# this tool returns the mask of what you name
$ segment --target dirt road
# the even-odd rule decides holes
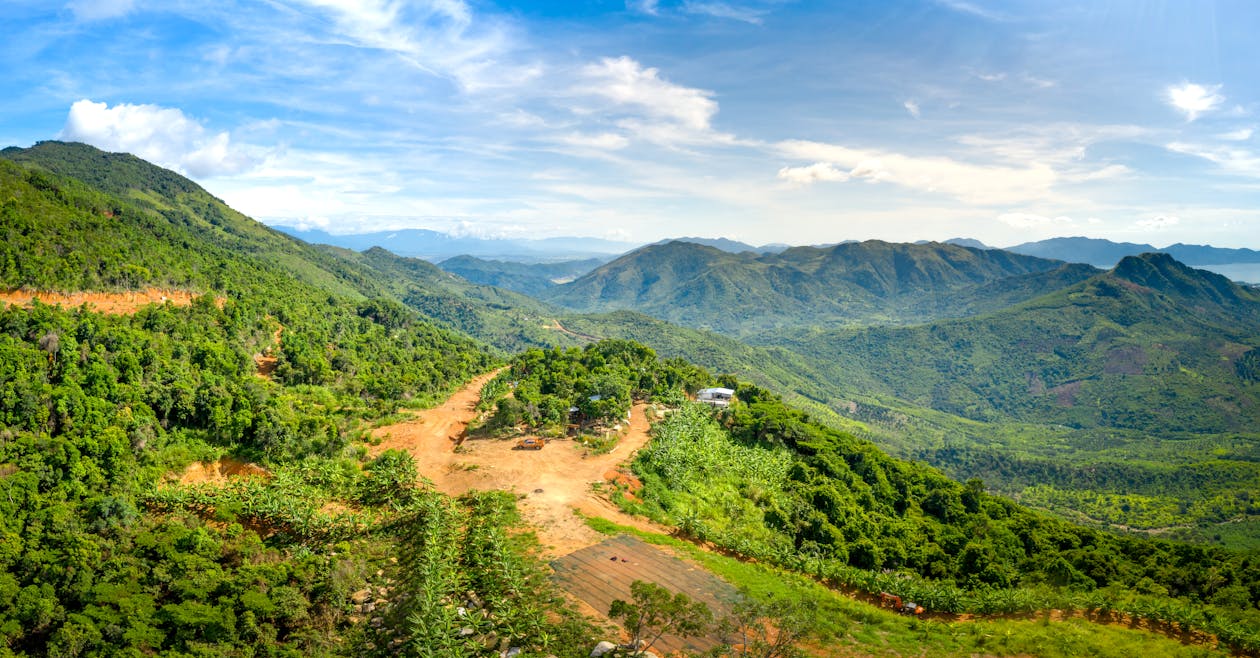
[[[623,513],[605,498],[593,492],[592,485],[604,481],[604,475],[626,461],[649,440],[645,404],[633,407],[629,426],[611,453],[590,456],[585,448],[570,440],[551,441],[541,450],[514,450],[516,440],[466,439],[457,454],[453,448],[474,416],[481,387],[497,373],[490,373],[477,378],[441,406],[415,413],[415,419],[377,429],[373,434],[384,438],[381,443],[368,449],[374,455],[391,448],[406,449],[414,455],[420,474],[430,479],[438,490],[455,496],[471,490],[502,489],[524,495],[518,506],[526,520],[535,527],[546,557],[559,557],[607,539],[589,528],[573,511],[656,532],[669,530]]]

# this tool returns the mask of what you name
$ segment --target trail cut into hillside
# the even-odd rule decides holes
[[[116,315],[130,315],[151,304],[159,304],[170,303],[177,306],[187,306],[201,294],[185,290],[150,288],[144,290],[117,292],[82,292],[66,293],[45,291],[13,290],[0,292],[0,302],[21,306],[31,306],[34,299],[46,304],[67,307],[78,307],[89,303],[94,311],[105,314]],[[216,297],[216,304],[221,308],[225,300]]]
[[[542,450],[516,450],[519,437],[511,439],[466,438],[466,426],[475,418],[480,389],[498,372],[492,372],[477,378],[439,407],[414,413],[414,418],[375,430],[374,435],[383,439],[380,444],[368,448],[374,456],[390,448],[407,450],[414,456],[419,473],[445,494],[458,495],[474,490],[503,489],[523,496],[519,505],[524,518],[535,527],[547,558],[562,556],[607,539],[584,523],[583,516],[596,516],[651,532],[668,533],[669,529],[626,514],[592,488],[605,482],[607,474],[619,479],[618,467],[649,441],[647,405],[634,405],[630,422],[612,452],[596,455],[572,440],[549,440]]]

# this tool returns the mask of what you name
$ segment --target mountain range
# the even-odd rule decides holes
[[[692,413],[708,427],[693,439],[749,466],[721,496],[703,497],[715,479],[699,460],[683,461],[703,474],[675,500],[665,480],[675,463],[665,459],[633,505],[677,505],[679,532],[814,576],[826,557],[829,577],[872,594],[905,586],[950,611],[1027,611],[1030,593],[1061,592],[1063,605],[1113,608],[1113,597],[1143,596],[1125,614],[1183,613],[1177,632],[1204,627],[1235,646],[1257,648],[1254,558],[1225,548],[1152,541],[1148,533],[1243,549],[1260,547],[1260,434],[1260,292],[1158,252],[1126,256],[1107,269],[964,244],[857,242],[765,252],[676,241],[641,247],[564,283],[537,284],[545,269],[465,257],[442,265],[496,277],[529,279],[544,300],[468,280],[425,260],[385,250],[311,244],[253,221],[183,177],[133,157],[50,141],[0,154],[0,283],[10,291],[96,291],[130,294],[153,287],[193,293],[189,306],[153,303],[129,317],[37,304],[0,307],[0,413],[5,425],[0,447],[0,547],[0,635],[24,654],[120,642],[139,653],[167,653],[250,641],[263,649],[334,628],[352,638],[367,619],[342,614],[396,548],[407,568],[387,596],[430,584],[423,561],[456,552],[464,535],[452,532],[443,550],[415,551],[469,511],[432,497],[421,514],[396,516],[417,489],[415,468],[394,450],[368,458],[373,430],[402,408],[436,404],[463,382],[523,350],[509,367],[534,379],[513,389],[504,375],[488,414],[562,412],[596,386],[682,395],[681,382],[737,386],[743,399],[729,414]],[[444,574],[473,573],[455,589],[548,582],[504,561],[513,532],[480,519],[466,536],[505,541]],[[265,463],[268,477],[240,487],[171,488],[166,475],[192,460],[226,455]],[[950,482],[929,465],[892,458],[876,448],[925,461],[968,483]],[[1011,495],[1069,520],[1030,510],[984,490]],[[580,385],[562,365],[577,359],[589,370]],[[715,378],[674,356],[732,374]],[[540,408],[528,395],[570,396]],[[564,278],[593,263],[555,265]],[[497,516],[487,498],[461,502]],[[572,351],[601,338],[629,338]],[[548,607],[538,619],[563,618]],[[433,609],[454,614],[444,598]]]
[[[640,248],[602,266],[567,284],[548,289],[543,298],[576,311],[593,312],[632,309],[683,325],[737,335],[795,326],[833,326],[881,323],[900,323],[971,314],[1013,303],[1057,285],[1073,284],[1095,273],[1092,268],[997,250],[984,250],[936,243],[917,245],[871,241],[823,247],[794,247],[775,254],[733,253],[690,242],[677,241]]]

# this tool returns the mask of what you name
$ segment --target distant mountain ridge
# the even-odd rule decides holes
[[[1242,248],[1223,248],[1204,245],[1191,245],[1179,243],[1160,248],[1147,244],[1115,242],[1109,240],[1083,237],[1058,237],[1045,240],[1024,243],[1006,248],[1007,251],[1046,258],[1090,264],[1102,268],[1111,268],[1127,256],[1134,256],[1146,253],[1162,252],[1187,265],[1215,265],[1241,263],[1260,263],[1260,251]]]
[[[671,242],[683,242],[708,246],[730,253],[736,254],[746,252],[751,252],[760,254],[779,253],[792,246],[784,244],[772,244],[757,246],[723,237],[715,238],[687,237],[667,238],[651,244],[654,245],[662,245]]]
[[[479,258],[467,255],[461,255],[441,261],[436,265],[446,271],[460,276],[476,284],[494,286],[527,295],[539,296],[555,286],[572,280],[607,262],[611,258],[594,258],[538,263],[527,263]]]
[[[275,229],[313,244],[324,244],[363,252],[373,247],[385,248],[398,255],[420,258],[433,262],[464,255],[521,262],[544,262],[616,255],[637,247],[637,243],[623,242],[596,238],[564,237],[532,239],[482,238],[467,236],[457,236],[427,229],[404,229],[353,234],[333,234],[320,229],[304,229],[276,224]]]
[[[844,243],[828,247],[793,247],[776,254],[729,253],[710,246],[681,241],[645,246],[598,268],[571,283],[551,289],[545,297],[555,303],[583,312],[634,310],[688,326],[739,335],[780,327],[866,323],[893,323],[971,314],[983,309],[996,308],[1046,291],[1051,284],[1029,285],[1028,281],[1004,289],[995,282],[1016,277],[1047,277],[1060,287],[1092,276],[1092,269],[1064,268],[1064,263],[997,250],[983,250],[938,243],[915,245],[876,241]],[[986,295],[975,295],[976,289],[989,285]]]
[[[872,327],[863,329],[766,333],[754,342],[787,348],[830,369],[828,379],[871,394],[891,396],[922,406],[978,420],[1010,420],[1057,424],[1075,428],[1114,427],[1146,431],[1199,432],[1244,431],[1260,422],[1260,373],[1253,372],[1260,349],[1260,294],[1211,272],[1191,268],[1161,252],[1126,257],[1112,270],[987,315],[908,327]]]

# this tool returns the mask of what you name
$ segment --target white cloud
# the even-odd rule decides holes
[[[658,0],[627,0],[626,5],[627,9],[655,16],[659,13]]]
[[[405,62],[429,74],[453,78],[467,91],[478,91],[490,88],[519,85],[541,75],[537,65],[514,65],[498,60],[511,47],[506,31],[500,24],[476,16],[465,0],[423,0],[416,2],[404,2],[400,0],[297,0],[332,17],[334,35],[348,44],[363,48],[377,49],[393,53]]]
[[[1074,223],[1071,218],[1065,216],[1051,217],[1029,213],[1016,212],[1018,213],[1005,213],[998,216],[998,220],[1004,223],[1017,228],[1026,228],[1043,227],[1049,225],[1058,224],[1062,225]]]
[[[645,140],[662,144],[732,142],[734,137],[713,131],[711,121],[718,110],[718,103],[711,98],[713,92],[676,84],[661,78],[657,68],[646,68],[630,57],[623,56],[616,58],[606,58],[583,67],[581,73],[586,83],[574,92],[583,95],[593,95],[613,103],[613,117],[619,109],[624,116],[616,122],[622,128]]]
[[[87,22],[119,17],[130,13],[134,7],[134,0],[73,0],[66,5],[74,14],[78,20]]]
[[[919,104],[913,100],[905,100],[903,106],[911,116],[917,119],[920,118],[921,113]]]
[[[1136,227],[1143,230],[1160,231],[1169,229],[1180,223],[1180,218],[1175,216],[1156,216],[1135,222]]]
[[[997,73],[975,73],[974,75],[982,81],[991,82],[997,82],[1005,80],[1008,74],[999,72]]]
[[[105,102],[97,103],[83,98],[72,105],[63,128],[57,137],[67,140],[84,142],[105,150],[128,152],[163,166],[175,169],[196,178],[238,174],[259,164],[264,154],[258,148],[232,144],[228,132],[209,134],[199,122],[186,116],[178,109],[147,105],[118,104],[111,108]]]
[[[815,142],[794,140],[777,143],[778,152],[790,157],[814,162],[813,177],[808,173],[809,167],[780,170],[780,178],[802,184],[819,180],[844,180],[861,179],[873,182],[888,182],[920,191],[941,193],[969,203],[984,204],[1005,204],[1045,198],[1058,177],[1052,168],[1036,163],[1020,166],[974,164],[938,156],[925,157],[847,147]],[[827,169],[847,173],[847,178],[841,179]]]
[[[1099,169],[1087,172],[1074,178],[1081,181],[1109,180],[1128,176],[1133,172],[1129,167],[1117,164],[1112,164]]]
[[[615,150],[624,148],[629,145],[629,140],[624,136],[613,133],[585,134],[573,133],[561,137],[559,141],[574,146],[604,150]]]
[[[1237,146],[1210,146],[1180,142],[1172,142],[1165,147],[1174,152],[1197,157],[1207,160],[1219,166],[1227,172],[1249,177],[1260,178],[1260,155],[1251,150]]]
[[[937,0],[937,3],[952,10],[962,13],[968,14],[993,21],[1005,21],[1004,16],[972,2],[968,2],[964,0]]]
[[[705,15],[744,22],[756,25],[762,25],[763,11],[745,7],[734,6],[724,2],[706,2],[687,0],[682,5],[682,10],[688,13]]]
[[[1171,86],[1167,88],[1168,102],[1176,109],[1186,115],[1187,121],[1193,121],[1203,114],[1217,108],[1227,99],[1218,93],[1222,85],[1214,85],[1206,86],[1187,82],[1180,85]]]
[[[850,179],[849,173],[838,169],[828,163],[819,162],[811,165],[798,167],[784,167],[779,170],[777,176],[781,179],[796,185],[807,185],[818,181],[839,182],[844,182]]]
[[[1054,87],[1058,84],[1056,81],[1037,77],[1027,73],[1023,73],[1020,77],[1022,81],[1034,87],[1042,89],[1046,89]]]
[[[1217,135],[1217,138],[1228,141],[1249,141],[1253,135],[1253,128],[1244,128],[1241,129]]]

